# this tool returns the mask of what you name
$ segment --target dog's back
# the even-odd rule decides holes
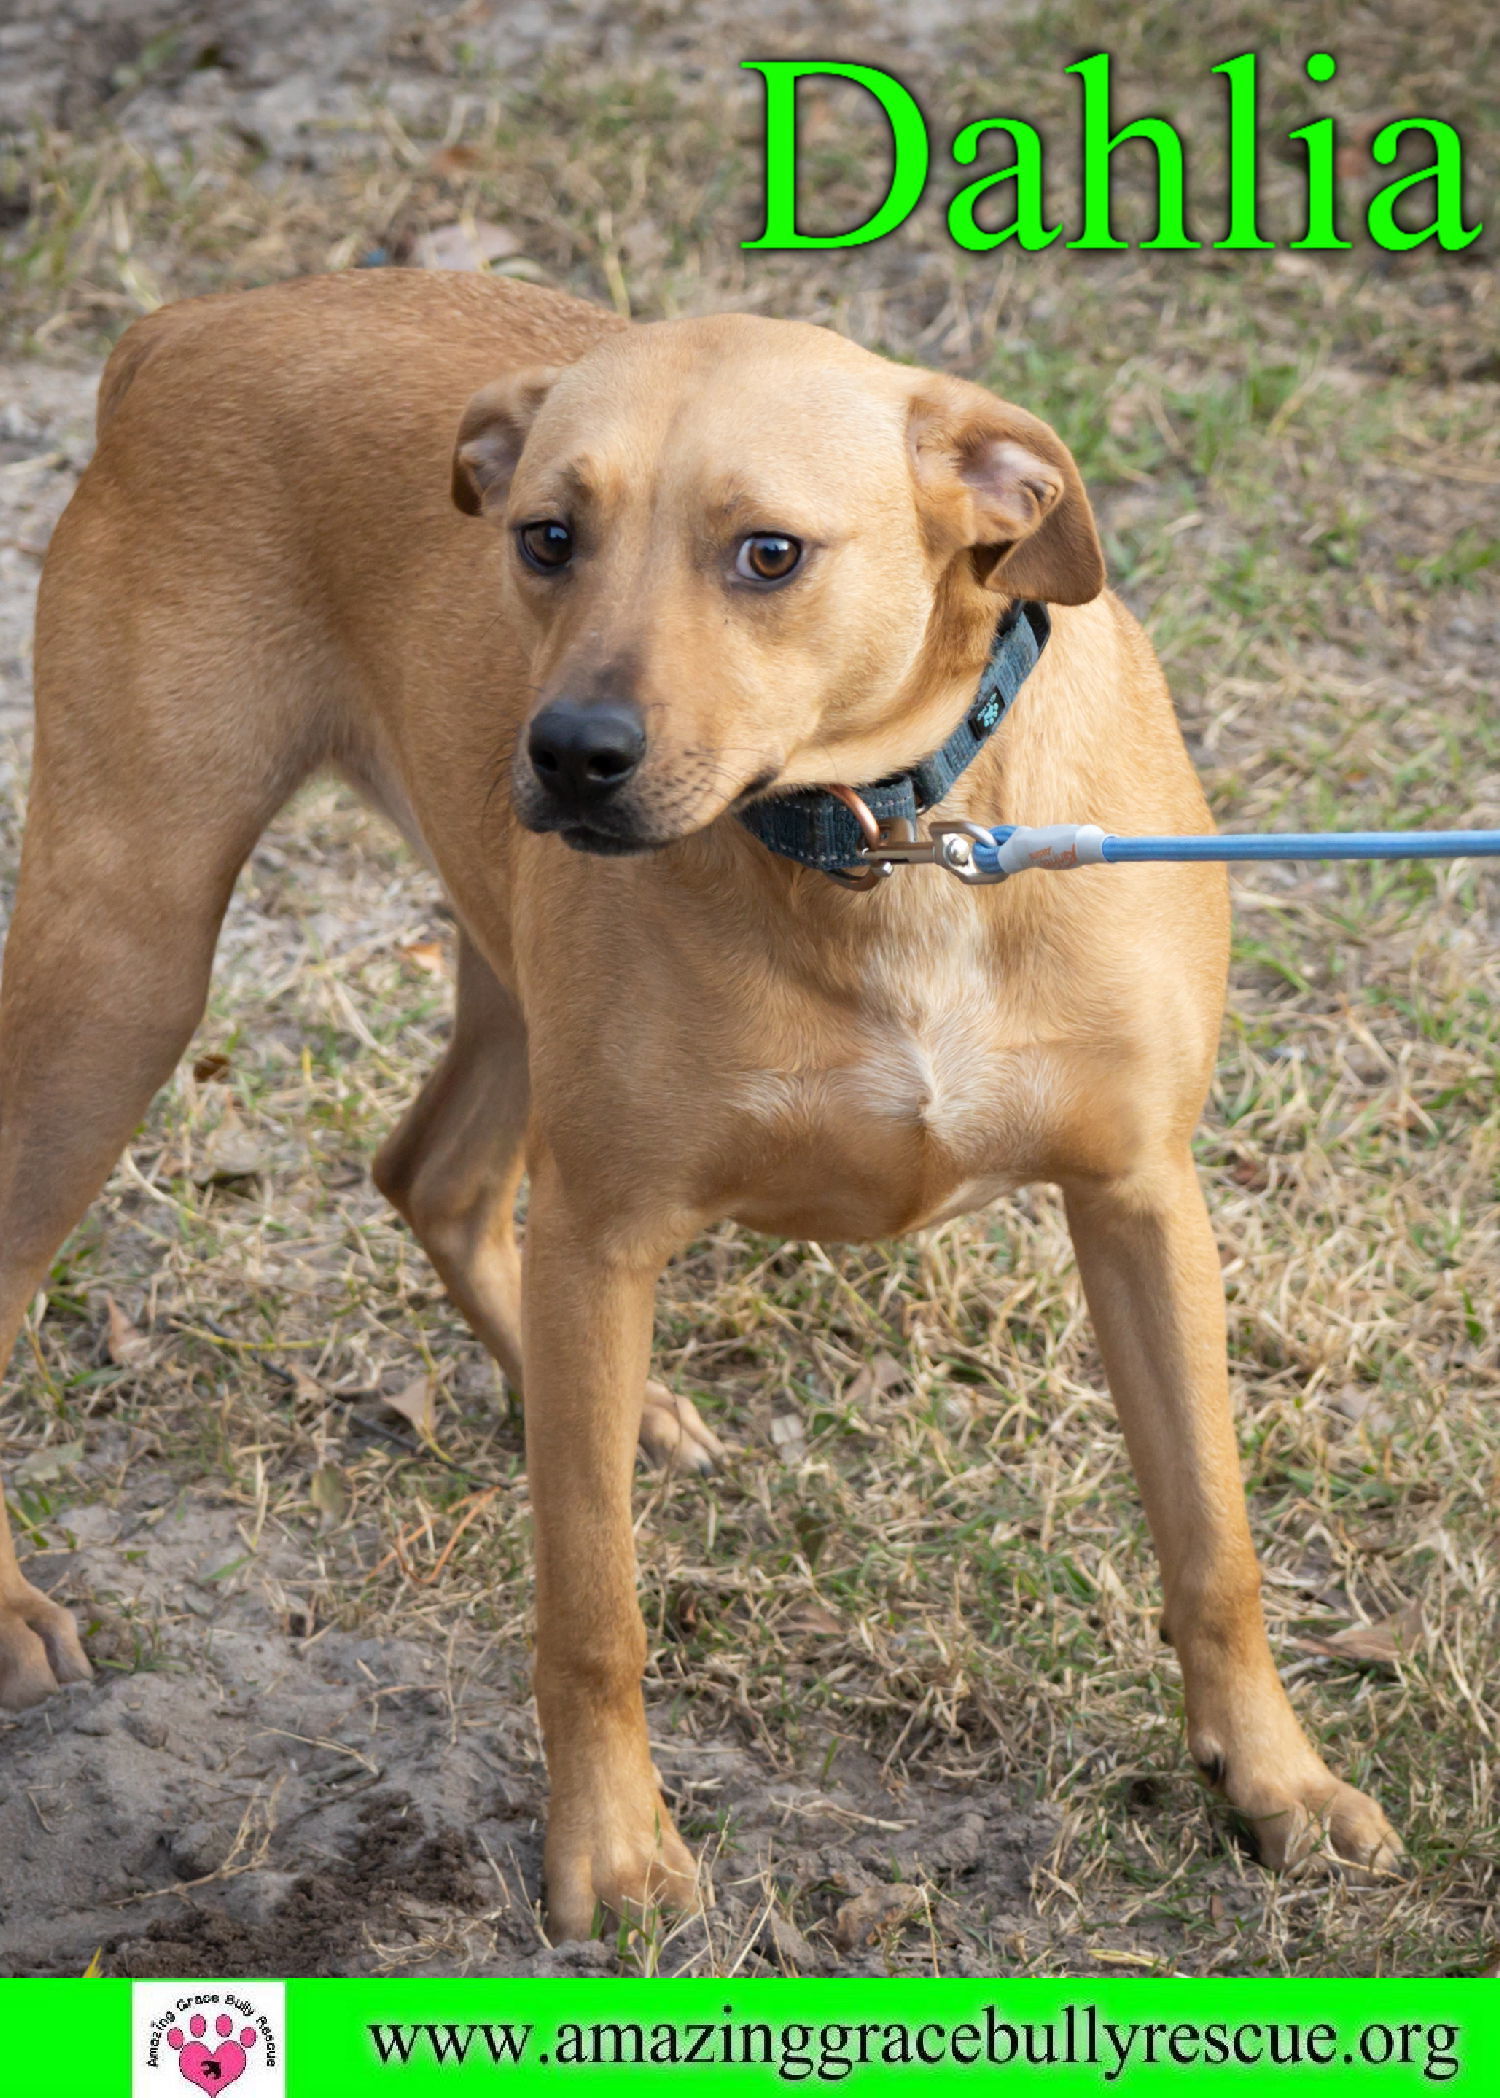
[[[400,358],[404,348],[420,353],[424,366],[439,348],[475,350],[483,376],[492,377],[508,363],[572,361],[603,335],[625,325],[613,315],[559,292],[513,279],[456,272],[381,270],[309,276],[251,291],[214,294],[165,306],[136,321],[117,342],[100,382],[96,426],[101,435],[141,372],[164,350],[194,355],[205,369],[214,370],[216,351],[232,367],[270,355],[279,366],[296,357],[299,337],[315,346],[319,364],[326,364],[334,329],[346,331],[348,348],[376,359],[382,345]],[[170,387],[187,368],[180,364],[162,381]]]

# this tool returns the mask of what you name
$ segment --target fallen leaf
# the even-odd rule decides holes
[[[221,1184],[260,1177],[265,1169],[265,1154],[252,1132],[248,1132],[236,1116],[226,1115],[208,1137],[192,1176],[197,1185]]]
[[[1337,1395],[1328,1398],[1327,1402],[1333,1410],[1352,1422],[1362,1423],[1371,1434],[1380,1435],[1388,1431],[1392,1424],[1392,1415],[1386,1408],[1378,1404],[1371,1393],[1353,1385],[1345,1385]]]
[[[510,228],[483,220],[468,220],[458,224],[435,228],[419,237],[413,247],[412,260],[416,267],[437,270],[466,271],[485,271],[493,262],[518,255],[523,243]]]
[[[871,1944],[887,1933],[903,1926],[925,1911],[927,1898],[919,1887],[904,1882],[867,1889],[842,1905],[837,1912],[834,1925],[835,1939],[842,1950],[849,1951]]]
[[[106,1297],[108,1319],[106,1347],[109,1359],[119,1366],[130,1366],[143,1360],[149,1352],[151,1344],[149,1338],[136,1327],[112,1297]]]
[[[192,1073],[195,1080],[201,1083],[225,1080],[231,1069],[231,1058],[222,1052],[208,1052],[199,1057],[193,1064]]]
[[[319,1515],[321,1528],[328,1531],[343,1521],[349,1510],[350,1498],[347,1483],[342,1472],[337,1466],[325,1464],[315,1471],[310,1482],[309,1497]]]
[[[424,1374],[395,1394],[381,1394],[382,1403],[408,1420],[425,1440],[432,1440],[435,1432],[435,1381],[430,1375]]]
[[[437,148],[429,157],[429,165],[433,172],[441,176],[459,176],[473,171],[486,165],[486,155],[477,147],[465,143]]]
[[[799,1632],[828,1636],[843,1634],[844,1624],[832,1611],[815,1602],[806,1602],[795,1605],[783,1615],[777,1629],[787,1632]]]
[[[844,1393],[845,1403],[858,1406],[908,1380],[908,1372],[905,1366],[887,1352],[881,1351],[855,1373]]]
[[[1355,1624],[1327,1637],[1307,1636],[1296,1639],[1296,1644],[1304,1650],[1337,1658],[1386,1663],[1391,1663],[1412,1650],[1422,1635],[1424,1620],[1420,1602],[1412,1601],[1385,1619],[1372,1624]]]
[[[60,1477],[63,1472],[77,1466],[83,1458],[85,1445],[81,1440],[41,1448],[30,1454],[16,1467],[11,1475],[16,1482],[40,1484]]]
[[[435,977],[444,977],[447,973],[447,958],[445,949],[440,942],[428,940],[408,943],[398,946],[397,952],[414,966]]]

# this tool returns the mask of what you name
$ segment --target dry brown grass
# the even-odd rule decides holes
[[[1377,1790],[1408,1834],[1417,1874],[1402,1887],[1361,1894],[1313,1867],[1275,1883],[1241,1858],[1180,1753],[1176,1664],[1155,1637],[1156,1576],[1051,1192],[907,1244],[847,1252],[718,1233],[672,1269],[661,1292],[660,1362],[736,1445],[718,1481],[642,1481],[639,1534],[659,1726],[744,1742],[777,1770],[879,1770],[894,1799],[910,1775],[1037,1789],[1066,1810],[1034,1892],[1047,1930],[1004,1944],[957,1899],[892,1957],[941,1966],[965,1945],[1002,1967],[1414,1973],[1471,1968],[1497,1936],[1497,1275],[1500,1271],[1500,890],[1483,870],[1423,866],[1258,871],[1239,880],[1234,997],[1200,1155],[1224,1256],[1241,1433],[1275,1645],[1309,1725],[1346,1776]],[[377,113],[364,148],[320,182],[226,157],[208,170],[155,170],[116,138],[38,140],[25,156],[35,236],[15,271],[14,325],[53,346],[91,343],[150,298],[328,265],[467,210],[517,228],[529,267],[647,314],[738,302],[828,317],[877,346],[982,375],[1059,422],[1100,499],[1116,581],[1155,634],[1219,817],[1228,828],[1500,823],[1494,281],[1484,259],[1263,258],[961,259],[936,230],[831,263],[741,256],[752,108],[725,62],[684,83],[652,64],[649,33],[636,61],[568,70],[477,107],[449,139],[411,138]],[[373,821],[322,787],[287,812],[240,885],[201,1049],[227,1061],[209,1078],[182,1071],[59,1268],[16,1375],[9,1427],[28,1450],[84,1443],[104,1418],[129,1425],[135,1452],[208,1477],[309,1541],[307,1608],[320,1619],[446,1639],[457,1625],[512,1651],[526,1638],[526,1505],[518,1423],[410,1240],[370,1194],[364,1168],[442,1041],[448,935],[436,896]],[[1153,105],[1208,107],[1207,66],[1254,43],[1273,68],[1328,42],[1351,57],[1337,99],[1297,106],[1275,85],[1270,116],[1424,106],[1480,130],[1488,10],[1388,6],[1361,23],[1317,6],[1286,27],[1144,5],[1111,21],[1122,77],[1154,80]],[[928,100],[958,118],[1058,104],[1069,18],[1052,13],[980,62],[928,65]],[[443,1465],[396,1449],[377,1399],[433,1376]],[[148,1369],[109,1362],[100,1342],[107,1293],[153,1336]],[[1395,1659],[1341,1658],[1315,1642],[1408,1612]],[[16,1489],[27,1534],[53,1540],[62,1489],[39,1478]],[[836,104],[818,143],[833,198],[854,162]],[[788,1837],[781,1892],[805,1921],[817,1911]],[[255,1177],[202,1183],[238,1145]],[[688,1816],[698,1839],[722,1840],[709,1795]]]

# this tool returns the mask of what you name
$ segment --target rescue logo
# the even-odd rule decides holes
[[[284,2098],[284,1987],[283,1983],[191,1982],[133,1983],[133,2098],[187,2098],[187,2090],[216,2094],[235,2089],[235,2098]]]

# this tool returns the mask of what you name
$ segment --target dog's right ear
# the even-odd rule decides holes
[[[559,374],[555,367],[536,367],[511,375],[482,389],[468,403],[459,428],[452,463],[452,498],[458,509],[468,515],[481,515],[503,501],[534,418]]]

